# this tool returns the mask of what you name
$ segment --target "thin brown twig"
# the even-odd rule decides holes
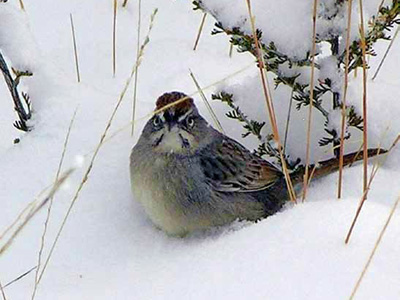
[[[289,126],[291,114],[293,99],[294,91],[295,81],[294,83],[291,92],[289,105],[288,112],[285,129],[284,142],[283,148],[284,152],[285,153],[286,153],[287,137],[288,139]]]
[[[386,0],[382,0],[378,8],[378,14],[379,12],[383,6],[383,5],[385,1]]]
[[[39,278],[39,282],[44,274],[63,230],[79,196],[81,191],[88,180],[95,161],[100,150],[104,143],[106,137],[116,114],[122,102],[135,73],[137,68],[135,63],[133,67],[130,75],[126,82],[124,87],[114,108],[112,112],[104,130],[89,163],[89,165],[85,172],[83,177],[77,189],[64,217],[60,227],[53,242]],[[153,25],[154,19],[156,15],[158,10],[156,8],[151,16],[150,23],[146,37],[144,42],[141,47],[140,52],[140,57],[138,63],[140,63],[144,52],[145,47],[149,41],[149,36],[151,32]]]
[[[21,211],[17,217],[5,230],[5,231],[0,234],[0,242],[21,220],[25,214],[28,215],[33,212],[34,209],[36,204],[43,195],[48,189],[52,187],[51,185],[41,191],[37,197],[32,201]]]
[[[190,75],[193,81],[207,108],[211,115],[218,130],[224,134],[226,134],[221,124],[211,106],[204,93],[194,75],[192,71],[189,68]]]
[[[396,209],[400,201],[400,195],[395,202],[384,225],[380,233],[372,251],[360,275],[354,287],[351,295],[349,299],[351,300],[354,299],[355,295],[358,290],[361,283],[375,255],[377,249],[380,244],[393,216]]]
[[[378,170],[380,165],[375,166],[374,167],[370,177],[369,181],[367,184],[367,188],[363,193],[359,204],[357,208],[355,216],[352,221],[350,228],[345,239],[345,244],[348,244],[352,233],[359,216],[361,212],[362,208],[367,196],[367,194],[369,190],[373,180]]]
[[[3,287],[1,283],[1,280],[0,283],[0,289],[2,296],[3,300],[7,300],[7,298]]]
[[[37,213],[46,205],[59,189],[61,186],[74,170],[75,169],[71,169],[67,171],[62,175],[57,183],[53,185],[53,187],[48,196],[32,209],[26,217],[24,221],[21,223],[10,237],[0,249],[0,255],[2,255],[11,245],[14,240]]]
[[[122,5],[123,7],[127,7],[126,6],[128,2],[128,0],[124,0],[123,4]]]
[[[203,29],[207,14],[208,13],[204,13],[199,27],[197,35],[193,49],[195,51],[197,48],[200,37]]]
[[[173,106],[178,104],[199,93],[199,91],[195,91],[187,96],[177,100],[174,102],[162,107],[161,109],[154,111],[151,112],[139,118],[134,121],[135,123],[137,122],[146,120],[154,115],[159,113]],[[216,85],[220,84],[233,77],[245,71],[251,67],[253,67],[253,62],[245,67],[227,76],[222,79],[215,82],[207,86],[202,88],[202,91],[204,91],[216,86]],[[130,122],[125,125],[121,127],[110,135],[104,142],[106,143],[122,132],[124,131],[131,126],[131,122]]]
[[[23,1],[24,0],[19,0],[19,2],[21,10],[25,11],[25,7]]]
[[[311,171],[308,182],[308,184],[309,186],[311,182],[315,172],[318,166],[318,163],[316,163],[313,167],[312,171]],[[325,154],[340,147],[340,145],[337,145],[333,147],[324,151],[323,153]],[[361,147],[360,150],[355,154],[353,162],[350,164],[348,165],[350,166],[355,162],[357,157],[361,150]],[[320,161],[321,158],[320,157],[315,161]],[[353,143],[357,143],[359,141],[353,141]]]
[[[273,130],[273,136],[278,148],[280,155],[281,162],[284,175],[288,190],[289,196],[292,201],[296,203],[296,196],[287,167],[285,158],[283,154],[282,146],[280,140],[277,125],[275,113],[269,89],[267,83],[266,71],[266,67],[257,36],[255,26],[254,16],[252,14],[251,5],[250,0],[246,0],[254,41],[257,55],[258,65],[260,73],[260,77],[265,98],[269,115],[271,126]]]
[[[53,198],[51,198],[49,204],[43,230],[39,252],[38,256],[37,267],[35,274],[35,283],[34,288],[31,299],[33,300],[35,297],[39,283],[40,283],[39,276],[40,269],[42,261],[42,256],[45,244],[45,239],[51,214],[53,202]],[[70,122],[64,142],[61,157],[58,166],[55,178],[55,184],[59,179],[67,148],[69,141],[71,131],[78,111],[78,106],[75,110]]]
[[[37,266],[36,266],[34,267],[33,267],[29,270],[20,275],[16,278],[12,280],[3,286],[3,288],[6,288],[11,285],[20,280],[31,273],[31,272],[37,268]]]
[[[391,40],[389,45],[381,61],[380,62],[376,71],[372,78],[372,80],[375,80],[389,52],[400,30],[400,26],[398,26],[392,39]]]
[[[137,27],[138,25],[137,32],[137,44],[136,51],[137,55],[136,60],[136,68],[134,78],[134,91],[132,109],[132,122],[131,127],[132,125],[131,131],[131,135],[132,137],[134,133],[135,121],[134,123],[136,111],[137,96],[138,78],[139,59],[140,57],[140,42],[141,22],[141,14],[142,16],[141,9],[141,0],[139,0],[138,3],[138,22]]]
[[[306,150],[306,160],[305,165],[304,184],[302,197],[302,201],[305,201],[307,193],[308,184],[309,178],[309,172],[310,152],[311,144],[310,146],[311,138],[312,112],[313,110],[314,86],[315,63],[316,47],[316,24],[317,12],[318,0],[314,0],[313,10],[313,14],[312,18],[313,22],[312,52],[311,54],[312,58],[311,65],[311,73],[310,92],[310,96],[307,127]]]
[[[0,242],[12,229],[22,218],[28,210],[28,209],[32,210],[32,208],[36,200],[30,202],[20,213],[17,217],[5,230],[5,231],[0,234]]]
[[[75,32],[75,30],[72,13],[70,13],[70,19],[71,27],[73,42],[74,54],[76,71],[77,75],[77,82],[79,83],[81,81],[79,68],[79,64],[77,46]]]
[[[116,71],[116,35],[117,17],[117,0],[114,0],[113,11],[113,31],[112,44],[113,54],[112,52],[113,66],[113,77],[115,77]]]
[[[343,93],[342,108],[341,113],[342,111],[341,127],[340,140],[339,171],[338,188],[338,192],[337,196],[339,200],[342,195],[343,168],[344,160],[343,162],[344,152],[344,141],[346,118],[346,105],[348,85],[349,62],[350,44],[351,21],[352,9],[352,0],[349,0],[348,3],[347,29],[346,38],[346,43],[345,66],[344,89]]]
[[[345,243],[348,244],[350,240],[350,238],[356,223],[366,200],[367,195],[373,180],[375,177],[379,169],[383,164],[386,160],[389,154],[397,144],[400,140],[400,134],[395,140],[385,155],[386,155],[382,162],[376,162],[373,167],[370,177],[369,181],[368,181],[366,190],[363,193],[358,206],[350,227],[345,239]]]
[[[368,144],[367,109],[367,72],[366,49],[366,45],[364,23],[363,4],[362,0],[359,0],[360,12],[360,18],[361,22],[360,29],[361,41],[363,68],[363,101],[362,99],[363,107],[363,165],[363,192],[367,191],[368,177],[368,152],[367,154]]]

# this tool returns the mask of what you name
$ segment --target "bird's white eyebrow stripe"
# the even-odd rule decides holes
[[[164,113],[162,113],[158,114],[158,115],[162,121],[164,124],[165,122],[165,118],[163,114]]]
[[[178,118],[178,122],[180,122],[186,118],[187,116],[193,112],[193,109],[189,109],[188,112],[185,113],[185,114]]]

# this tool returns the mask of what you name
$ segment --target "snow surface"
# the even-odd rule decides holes
[[[137,123],[133,139],[128,128],[107,142],[101,150],[92,172],[69,218],[35,299],[343,299],[349,296],[393,204],[399,193],[396,182],[399,177],[400,152],[396,149],[376,177],[350,244],[346,246],[343,241],[361,195],[361,166],[356,166],[344,172],[344,200],[335,200],[337,174],[333,174],[312,184],[306,204],[288,205],[284,211],[256,224],[241,223],[182,239],[171,238],[154,228],[139,205],[132,199],[129,181],[128,156],[157,97],[165,91],[180,90],[189,94],[197,91],[187,71],[192,70],[202,86],[208,86],[247,66],[252,66],[222,85],[243,94],[241,108],[265,121],[264,103],[253,56],[235,53],[230,59],[228,38],[222,35],[210,36],[214,21],[209,16],[197,52],[191,51],[202,14],[192,11],[191,1],[143,0],[143,35],[147,29],[149,17],[155,7],[160,9],[140,68],[137,115],[142,120]],[[84,1],[25,0],[27,14],[19,12],[17,1],[0,4],[0,48],[14,66],[33,69],[34,77],[24,80],[24,88],[29,92],[35,110],[32,133],[22,134],[11,127],[14,119],[12,102],[5,84],[0,79],[0,141],[0,232],[10,225],[22,209],[54,181],[68,125],[77,106],[78,111],[68,147],[64,167],[81,166],[55,198],[44,254],[46,255],[110,115],[135,61],[137,12],[136,1],[130,0],[127,9],[119,9],[118,32],[117,75],[112,77],[112,2]],[[369,129],[371,146],[381,143],[387,148],[400,131],[399,106],[400,83],[397,74],[400,67],[400,44],[396,42],[378,78],[369,84]],[[397,299],[400,294],[400,265],[398,257],[400,219],[397,211],[357,295],[356,299]],[[7,252],[0,257],[0,282],[5,284],[36,265],[45,215],[43,210],[21,233]],[[305,156],[305,117],[303,113],[293,115],[288,145],[293,156]],[[251,148],[255,146],[255,141],[240,138],[243,129],[237,123],[224,117],[226,106],[217,102],[211,102],[228,134]],[[29,299],[33,288],[34,277],[32,273],[4,290],[8,299]],[[130,122],[133,89],[129,90],[110,130],[115,132]],[[290,90],[282,86],[272,93],[281,129],[285,121]],[[70,12],[74,16],[79,53],[82,83],[76,84],[69,16]],[[359,75],[351,84],[347,100],[360,108],[361,84]],[[371,59],[371,72],[375,69],[389,43],[377,44],[378,57]],[[286,6],[291,2],[287,0],[270,6],[270,10],[293,12]],[[288,23],[275,15],[273,24],[276,35]],[[208,120],[213,122],[199,96],[194,97],[200,111]],[[312,13],[309,3],[297,1],[296,11]],[[304,35],[299,40],[291,39],[287,46],[306,47]],[[311,30],[310,22],[301,17],[302,34]],[[314,148],[312,154],[315,160],[330,154]],[[230,22],[244,21],[231,12]],[[207,96],[220,88],[219,84],[206,91]],[[279,40],[284,42],[289,31],[285,30]],[[15,137],[22,137],[19,145],[12,144]],[[319,138],[317,131],[313,138],[314,146]],[[370,9],[376,2],[365,1]],[[212,2],[218,6],[227,1]],[[255,9],[262,1],[254,2]]]

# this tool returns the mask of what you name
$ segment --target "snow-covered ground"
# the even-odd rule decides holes
[[[399,192],[397,181],[400,176],[400,154],[396,149],[378,172],[349,246],[343,242],[361,196],[362,178],[360,165],[344,172],[344,199],[339,201],[335,199],[337,174],[333,174],[312,184],[306,204],[290,205],[281,213],[255,224],[237,223],[229,227],[180,239],[168,237],[154,227],[131,196],[128,167],[129,154],[158,96],[166,91],[179,90],[190,94],[197,91],[189,74],[190,68],[204,88],[244,68],[250,67],[229,79],[229,85],[258,80],[253,56],[235,53],[230,59],[228,38],[223,35],[210,36],[214,21],[209,15],[197,51],[192,50],[202,13],[192,11],[191,1],[145,0],[142,9],[142,38],[147,29],[151,13],[158,8],[153,30],[139,70],[136,134],[131,138],[129,124],[132,112],[132,87],[128,90],[109,132],[120,132],[105,143],[96,160],[92,171],[68,220],[37,292],[36,299],[342,299],[349,297]],[[0,50],[20,68],[29,67],[35,76],[23,80],[24,87],[30,94],[34,109],[33,131],[23,135],[12,127],[14,116],[12,102],[4,82],[0,79],[0,233],[4,231],[27,205],[54,181],[69,123],[74,113],[78,109],[66,154],[64,170],[77,165],[84,157],[84,162],[55,197],[43,257],[47,255],[69,205],[134,64],[136,57],[137,1],[130,0],[127,9],[118,9],[117,56],[117,76],[112,76],[112,1],[83,1],[25,0],[26,15],[21,14],[17,1],[0,2]],[[397,40],[377,79],[369,84],[371,143],[377,145],[384,135],[383,145],[388,146],[400,130],[398,95],[400,91],[398,72],[400,65],[400,44]],[[400,246],[400,217],[396,212],[357,294],[357,299],[397,299],[400,295],[400,263],[398,257]],[[36,265],[46,213],[44,209],[26,227],[6,252],[0,255],[0,281],[3,285]],[[4,290],[7,299],[30,299],[35,277],[33,272]],[[241,139],[241,126],[223,116],[226,107],[219,103],[212,103],[229,135],[252,147],[254,141]],[[79,85],[76,80],[69,14],[74,16],[82,81]],[[290,148],[301,157],[304,150],[304,139],[293,134]],[[388,42],[377,44],[378,57],[371,58],[371,70],[375,70]],[[194,99],[202,114],[212,123],[211,117],[197,94]],[[218,88],[219,84],[205,91],[208,97]],[[279,89],[273,93],[278,97],[285,92]],[[353,81],[353,92],[361,90]],[[22,138],[19,144],[12,144],[16,137]],[[24,26],[25,19],[29,22],[29,29]]]

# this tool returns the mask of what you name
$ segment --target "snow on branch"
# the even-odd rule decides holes
[[[310,73],[312,58],[311,52],[312,42],[312,9],[309,1],[287,0],[281,0],[275,4],[262,0],[251,1],[257,29],[256,33],[261,45],[267,71],[274,75],[275,87],[282,85],[289,87],[292,91],[292,98],[296,103],[297,110],[310,105]],[[323,125],[326,136],[320,139],[319,146],[325,146],[331,144],[336,147],[340,142],[340,127],[337,121],[342,109],[344,78],[347,29],[350,36],[349,73],[362,66],[362,52],[359,29],[359,9],[357,1],[353,1],[352,18],[351,28],[347,28],[347,18],[348,0],[320,0],[317,15],[317,49],[315,61],[316,75],[318,79],[313,90],[313,107],[320,112],[325,120]],[[230,36],[230,42],[237,47],[238,52],[248,52],[255,56],[257,55],[245,1],[241,0],[199,0],[193,2],[195,9],[201,9],[210,14],[217,20],[212,34],[224,33]],[[378,40],[389,39],[389,32],[395,25],[400,23],[400,4],[398,0],[389,1],[382,5],[380,0],[365,1],[364,14],[369,21],[366,33],[366,48],[367,54],[372,56],[376,55],[373,46]],[[350,127],[363,131],[362,118],[358,113],[357,107],[347,104],[345,108],[347,123],[345,136],[346,140],[351,137]],[[238,120],[249,124],[253,122],[251,113],[246,113],[246,121]],[[274,155],[267,147],[264,152],[269,155]],[[234,102],[229,105],[232,108]]]
[[[0,14],[0,69],[3,75],[8,88],[10,92],[14,104],[14,108],[18,116],[18,120],[14,122],[14,126],[18,129],[24,131],[28,131],[32,128],[27,124],[32,115],[31,103],[28,93],[19,91],[19,85],[23,77],[32,76],[35,63],[35,57],[34,42],[31,36],[26,15],[24,12],[12,6],[12,3],[3,4],[7,0],[0,0],[1,5]]]
[[[23,92],[21,93],[22,99],[21,98],[17,88],[20,81],[21,77],[26,76],[33,76],[29,71],[23,72],[18,71],[13,69],[14,75],[15,73],[15,78],[13,78],[8,67],[6,62],[1,52],[0,53],[0,69],[2,72],[7,85],[12,97],[14,104],[14,108],[20,120],[14,122],[14,126],[18,129],[24,131],[29,131],[30,127],[26,124],[31,117],[31,105],[28,94]]]

